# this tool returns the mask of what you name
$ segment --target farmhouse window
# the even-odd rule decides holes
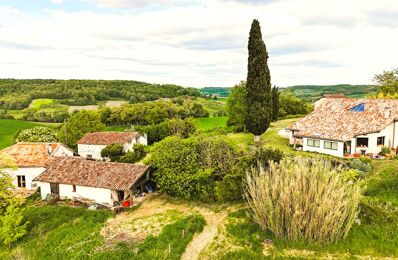
[[[72,185],[72,192],[76,192],[76,185]]]
[[[377,145],[381,145],[384,146],[385,142],[385,137],[384,136],[382,137],[378,137],[377,140]]]
[[[307,140],[307,145],[311,147],[318,147],[319,149],[320,145],[320,140],[308,139]]]
[[[325,149],[338,150],[338,143],[336,142],[325,141],[324,143],[324,147]]]
[[[90,158],[91,160],[92,156],[91,154],[87,154],[87,158]]]
[[[17,176],[17,183],[19,188],[24,188],[26,187],[26,183],[25,176]]]
[[[368,138],[357,138],[357,147],[368,147]]]

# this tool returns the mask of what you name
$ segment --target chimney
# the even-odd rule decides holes
[[[51,155],[53,151],[52,152],[52,148],[51,143],[47,143],[47,149],[48,155]]]
[[[389,107],[385,107],[383,112],[384,116],[384,118],[390,118],[391,116],[391,109]]]

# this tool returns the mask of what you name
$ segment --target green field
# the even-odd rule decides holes
[[[43,106],[50,105],[56,102],[55,101],[54,99],[34,99],[31,103],[29,107],[35,109],[39,109]]]
[[[202,98],[197,98],[193,101],[198,104],[202,105],[205,110],[209,112],[210,116],[212,116],[218,112],[221,111],[225,111],[226,107],[226,103],[225,99],[217,100]]]
[[[225,127],[227,126],[226,122],[227,124],[228,117],[209,117],[205,118],[199,118],[197,119],[198,123],[198,128],[202,130],[207,130],[216,128],[221,127]]]
[[[2,149],[9,146],[13,144],[14,136],[21,130],[35,127],[36,126],[43,125],[53,127],[57,125],[58,124],[40,123],[25,121],[14,120],[4,119],[0,119],[0,149]]]
[[[8,114],[12,116],[16,119],[22,119],[24,115],[30,112],[31,113],[46,113],[51,114],[63,112],[67,112],[68,111],[68,107],[69,106],[60,104],[57,100],[53,99],[34,99],[29,106],[30,107],[20,110],[8,110]]]

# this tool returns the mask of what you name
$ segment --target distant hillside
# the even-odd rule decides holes
[[[313,101],[318,99],[324,94],[331,94],[342,93],[349,97],[364,97],[371,94],[375,94],[377,91],[377,86],[371,85],[358,85],[342,84],[337,85],[303,85],[291,86],[283,89],[283,91],[287,91],[291,92],[296,96],[307,101]]]
[[[174,98],[180,96],[200,96],[198,89],[180,87],[176,85],[168,84],[161,85],[135,81],[119,80],[50,80],[42,79],[28,80],[6,79],[0,79],[0,108],[18,110],[23,109],[28,107],[34,99],[56,99],[60,104],[76,106],[97,105],[100,101],[117,100],[127,101],[133,103],[155,100],[161,98]]]
[[[199,89],[200,92],[205,95],[216,95],[222,97],[227,97],[229,95],[231,88],[215,87],[207,87]]]

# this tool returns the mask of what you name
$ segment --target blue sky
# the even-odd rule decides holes
[[[281,87],[298,84],[326,84],[349,83],[355,84],[372,83],[372,75],[397,66],[398,54],[396,47],[398,43],[398,2],[390,0],[273,0],[122,0],[0,0],[0,78],[35,78],[128,79],[159,83],[172,83],[195,87],[212,86],[231,86],[246,78],[247,58],[247,39],[253,17],[259,19],[269,56],[272,83]]]

